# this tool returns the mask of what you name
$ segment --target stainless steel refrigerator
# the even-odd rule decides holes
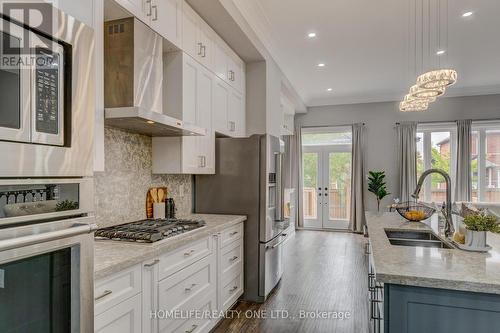
[[[254,135],[248,138],[216,138],[216,175],[196,175],[195,180],[195,212],[200,213],[229,214],[246,215],[244,244],[245,260],[245,291],[243,297],[247,301],[263,302],[280,280],[283,272],[283,242],[287,239],[283,232],[288,226],[283,213],[283,195],[284,191],[283,176],[283,155],[284,149],[283,142],[278,138],[268,135]]]

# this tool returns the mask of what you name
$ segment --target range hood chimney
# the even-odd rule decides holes
[[[206,129],[201,128],[163,114],[162,96],[163,90],[163,38],[134,17],[105,22],[104,39],[104,88],[105,124],[133,132],[156,137],[206,135]]]

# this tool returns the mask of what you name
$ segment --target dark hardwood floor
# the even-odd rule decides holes
[[[281,282],[266,303],[260,304],[240,302],[232,309],[240,312],[239,317],[235,311],[232,319],[224,319],[213,332],[260,332],[265,333],[320,332],[363,333],[368,332],[367,275],[367,265],[364,253],[364,245],[366,241],[363,236],[348,233],[313,231],[297,231],[295,239],[288,243],[285,255],[285,271]],[[320,314],[331,317],[329,319],[320,319],[300,318],[300,311],[320,311]],[[269,318],[246,318],[253,313],[265,313]],[[345,319],[334,319],[337,314],[350,312],[350,317]],[[287,313],[290,318],[284,318]]]

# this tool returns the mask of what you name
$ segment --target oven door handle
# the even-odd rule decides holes
[[[40,234],[26,236],[4,240],[0,241],[0,251],[2,251],[19,248],[39,243],[47,242],[60,239],[72,237],[83,234],[88,234],[96,230],[99,227],[95,224],[76,224],[66,229],[48,232]]]

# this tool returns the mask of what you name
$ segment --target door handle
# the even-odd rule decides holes
[[[199,47],[198,54],[200,57],[202,54],[202,48],[203,44],[200,42],[197,43]]]
[[[202,57],[206,57],[206,46],[204,45],[202,45]]]
[[[66,229],[39,234],[26,236],[4,240],[0,242],[0,251],[18,248],[31,245],[55,240],[65,238],[76,236],[83,234],[88,234],[92,232],[99,227],[95,224],[78,224]]]

